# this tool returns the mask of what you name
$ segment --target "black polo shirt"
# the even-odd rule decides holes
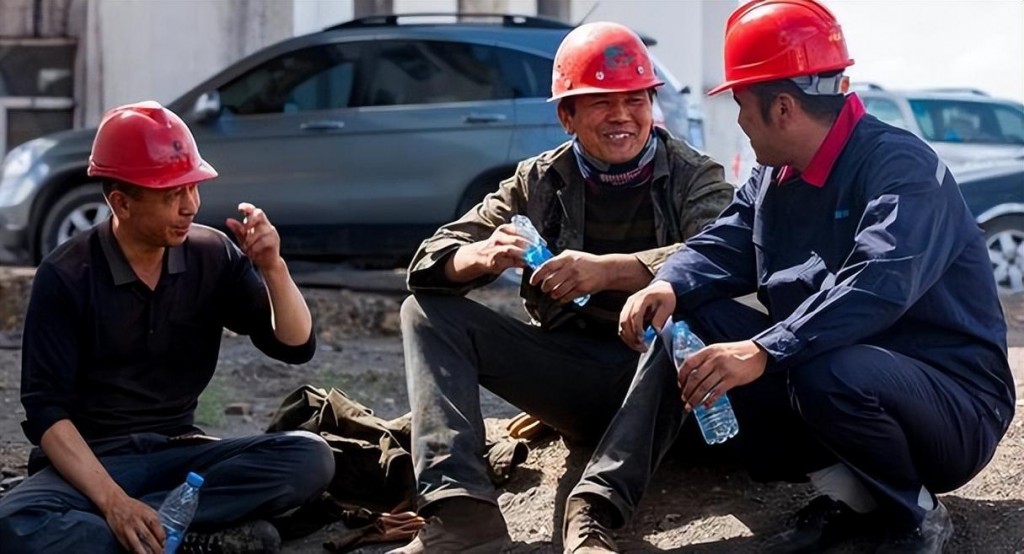
[[[22,426],[30,442],[37,445],[43,433],[60,419],[70,419],[88,442],[148,431],[174,436],[194,430],[193,415],[199,397],[215,371],[223,328],[251,337],[253,344],[269,356],[288,363],[305,363],[316,351],[313,333],[304,345],[292,347],[280,343],[272,333],[270,304],[264,282],[249,260],[221,231],[194,224],[184,244],[166,250],[162,274],[154,291],[149,289],[134,273],[114,237],[110,220],[60,246],[42,262],[36,273],[24,327],[21,398],[27,414]]]

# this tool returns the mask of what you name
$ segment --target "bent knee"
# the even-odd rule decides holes
[[[325,490],[333,478],[335,470],[335,462],[332,449],[322,437],[306,431],[291,431],[284,433],[284,438],[289,439],[293,457],[297,461],[293,468],[293,483],[295,487],[297,496],[311,497]]]
[[[400,309],[400,320],[403,334],[409,332],[426,319],[425,314],[419,300],[415,295],[409,295],[403,302]]]

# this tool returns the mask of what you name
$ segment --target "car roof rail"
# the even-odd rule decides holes
[[[570,29],[574,27],[564,22],[546,17],[499,13],[458,12],[418,12],[414,13],[374,15],[358,18],[325,28],[324,31],[344,29],[372,27],[397,26],[401,20],[444,17],[463,18],[479,18],[500,21],[501,26],[512,27],[562,29]],[[436,22],[427,22],[419,24],[436,24]],[[472,21],[472,23],[484,23],[481,21]]]
[[[953,94],[955,93],[976,95],[988,97],[990,95],[986,92],[976,88],[964,87],[944,87],[940,88],[935,88],[923,89],[928,92],[943,93],[949,93]]]

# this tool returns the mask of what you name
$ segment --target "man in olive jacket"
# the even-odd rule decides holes
[[[413,293],[402,306],[402,324],[413,426],[412,452],[419,490],[421,515],[434,516],[413,542],[396,552],[404,554],[438,551],[497,552],[509,538],[484,461],[485,429],[479,406],[480,384],[573,439],[596,441],[620,405],[637,367],[639,355],[617,339],[617,316],[629,294],[646,286],[664,261],[718,214],[733,198],[734,188],[723,180],[723,167],[653,125],[652,102],[658,81],[645,46],[631,30],[614,23],[592,23],[577,28],[565,38],[556,55],[552,100],[558,101],[559,119],[573,140],[520,164],[515,174],[459,220],[442,227],[421,245],[410,266],[408,286]],[[522,267],[526,243],[509,221],[517,214],[527,215],[556,256],[534,271],[525,268],[521,290],[532,325],[499,314],[461,295],[492,281],[507,268]],[[592,295],[582,308],[572,300]]]

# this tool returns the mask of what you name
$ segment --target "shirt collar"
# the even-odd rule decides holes
[[[833,123],[821,145],[801,175],[802,180],[815,187],[822,187],[825,183],[857,124],[865,114],[864,105],[856,94],[849,94],[837,118]],[[792,168],[783,168],[783,175],[792,173]]]
[[[122,285],[138,280],[134,271],[125,257],[113,233],[112,227],[113,223],[113,216],[98,225],[98,234],[102,250],[112,273],[115,285]],[[186,264],[184,252],[184,244],[167,248],[165,255],[167,273],[172,274],[183,273],[186,269]]]

